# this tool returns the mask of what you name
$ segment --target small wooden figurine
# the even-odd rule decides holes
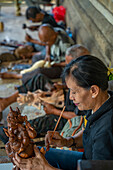
[[[34,156],[34,148],[33,150],[34,145],[33,140],[36,136],[37,135],[35,130],[32,128],[30,124],[27,120],[27,116],[22,116],[19,109],[17,108],[15,112],[10,106],[10,111],[7,117],[8,127],[8,129],[4,128],[4,130],[6,134],[9,138],[9,140],[6,144],[5,146],[8,157],[10,157],[12,161],[13,156],[14,158],[15,153],[18,153],[19,156],[23,158],[28,158]],[[19,170],[19,168],[15,166],[13,169],[14,170]]]

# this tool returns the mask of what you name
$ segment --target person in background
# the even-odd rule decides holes
[[[38,29],[40,25],[45,24],[49,24],[53,27],[58,27],[63,29],[63,27],[58,24],[57,23],[54,18],[52,14],[49,14],[40,8],[40,7],[31,6],[27,8],[26,12],[25,16],[26,14],[26,19],[32,21],[34,23],[40,23],[36,26],[37,25],[33,26],[29,26],[28,29],[30,29],[32,31],[37,30],[37,27]]]
[[[55,31],[55,29],[49,25],[47,24],[43,24],[45,25],[40,26],[38,33],[39,38],[41,43],[45,43],[46,45],[46,56],[43,58],[41,57],[43,56],[36,55],[32,57],[32,62],[34,63],[41,60],[45,58],[45,60],[49,62],[53,62],[54,60],[54,64],[51,67],[47,68],[38,68],[30,72],[23,74],[15,74],[11,72],[1,73],[0,74],[1,78],[13,78],[22,79],[22,83],[25,84],[30,80],[35,77],[35,78],[39,79],[40,75],[42,74],[48,78],[51,79],[55,79],[60,78],[60,76],[64,67],[65,67],[65,55],[66,49],[73,45],[74,43],[74,41],[68,36],[60,31]],[[37,40],[35,40],[30,37],[28,39],[29,42],[37,42]]]
[[[66,33],[63,28],[64,27],[57,24],[54,18],[51,14],[49,14],[43,10],[39,7],[33,6],[31,6],[27,8],[26,12],[25,16],[26,14],[26,19],[32,21],[34,23],[39,23],[36,25],[27,26],[26,24],[23,24],[23,29],[27,29],[26,28],[30,30],[31,31],[38,31],[38,29],[41,25],[46,24],[48,24],[55,28],[56,30],[60,30],[62,32],[66,34]],[[46,51],[45,44],[40,42],[40,40],[38,41],[39,37],[35,42],[35,40],[29,41],[33,38],[27,34],[26,33],[25,40],[28,42],[25,45],[17,48],[14,53],[17,58],[29,58],[35,55],[41,56],[39,57],[42,59],[44,59],[46,54]]]
[[[26,169],[30,169],[32,167],[33,170],[37,169],[42,170],[50,169],[48,170],[63,169],[68,170],[77,169],[77,162],[79,159],[92,160],[113,160],[113,151],[112,153],[113,144],[113,92],[111,91],[108,92],[108,81],[109,77],[108,74],[108,70],[104,63],[98,58],[90,55],[85,55],[87,56],[82,56],[70,62],[65,68],[63,74],[67,86],[70,90],[70,98],[78,109],[78,110],[86,112],[87,125],[84,131],[80,135],[76,135],[72,137],[65,138],[60,135],[59,132],[48,131],[45,140],[45,146],[48,148],[49,145],[57,146],[60,147],[65,146],[69,147],[74,145],[77,148],[84,146],[84,153],[76,151],[70,151],[62,150],[51,148],[45,154],[45,158],[36,146],[34,146],[35,155],[36,156],[28,159],[22,159],[16,154],[13,160],[16,165],[22,170]]]

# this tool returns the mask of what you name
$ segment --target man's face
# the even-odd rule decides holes
[[[41,14],[40,13],[36,15],[36,18],[29,18],[29,21],[30,19],[33,23],[37,22],[41,22],[42,21]]]
[[[43,18],[42,17],[41,13],[38,13],[36,16],[35,20],[37,21],[35,22],[41,22]]]
[[[35,18],[29,18],[29,20],[33,22],[33,23],[37,22]]]
[[[45,43],[45,45],[48,45],[49,41],[48,43],[49,40],[47,38],[40,34],[38,34],[38,36],[40,40],[41,43]]]
[[[41,34],[38,34],[38,36],[41,42],[46,44],[47,45],[51,45],[49,46],[53,45],[53,38],[51,37],[45,36]]]

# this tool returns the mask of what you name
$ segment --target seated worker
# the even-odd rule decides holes
[[[31,6],[27,8],[26,12],[25,16],[26,14],[26,19],[27,19],[35,23],[39,23],[37,26],[29,26],[28,29],[30,29],[32,31],[37,30],[37,29],[40,25],[39,26],[40,22],[42,23],[40,24],[49,24],[53,27],[57,27],[64,28],[62,27],[58,24],[56,22],[53,16],[51,15],[53,14],[49,14],[43,10],[39,7],[33,6]]]
[[[56,108],[52,105],[45,103],[44,105],[44,109],[46,113],[46,116],[40,117],[30,121],[30,124],[34,127],[37,132],[38,137],[39,136],[43,134],[44,136],[48,130],[53,130],[55,126],[56,122],[55,120],[57,120],[61,112],[61,110]],[[67,49],[66,54],[66,64],[67,64],[72,60],[83,55],[89,54],[89,52],[87,48],[82,45],[76,44],[78,45],[74,45]],[[65,124],[67,119],[71,119],[71,118],[75,117],[75,112],[74,114],[75,107],[73,107],[73,105],[71,101],[70,102],[68,95],[70,94],[66,93],[68,94],[65,94],[65,103],[66,109],[63,114],[62,119],[61,118],[60,123],[57,129],[58,130],[60,131],[63,127]],[[14,94],[6,98],[0,98],[0,110],[1,112],[7,107],[11,104],[17,101],[17,99],[19,96],[19,91],[16,91]],[[1,127],[0,130],[0,139],[5,143],[6,143],[8,139],[5,134],[3,130],[3,127]],[[58,89],[60,88],[56,83],[55,87]],[[51,84],[53,84],[52,81]],[[42,84],[44,84],[43,82]],[[53,123],[50,123],[51,122]]]
[[[70,90],[70,98],[78,109],[86,112],[87,125],[85,129],[82,134],[78,136],[65,138],[60,136],[59,132],[48,131],[45,140],[45,146],[51,145],[60,147],[65,146],[69,147],[73,145],[77,148],[83,146],[84,148],[84,153],[76,151],[62,150],[51,148],[45,153],[45,157],[41,154],[38,148],[34,145],[35,157],[27,159],[22,159],[16,154],[13,160],[16,165],[22,170],[28,167],[33,169],[32,170],[40,169],[43,170],[49,169],[50,170],[64,169],[65,170],[77,170],[77,162],[79,159],[92,160],[113,160],[113,151],[112,153],[113,144],[113,92],[111,91],[108,92],[108,70],[104,63],[98,58],[90,55],[85,55],[87,56],[82,56],[72,61],[65,67],[63,75],[67,86]]]
[[[59,24],[57,24],[53,16],[42,10],[41,9],[40,7],[32,6],[31,6],[27,8],[26,12],[25,16],[26,14],[26,19],[31,20],[29,21],[40,23],[41,21],[41,24],[31,26],[26,26],[26,24],[23,24],[23,29],[26,29],[27,28],[32,31],[37,31],[40,25],[45,24],[49,24],[53,27],[57,27],[55,28],[65,33],[65,34],[67,33],[63,30],[63,26],[62,28]],[[15,51],[14,53],[18,59],[19,58],[21,57],[23,58],[27,58],[31,57],[36,54],[42,58],[40,59],[44,59],[45,58],[46,50],[44,44],[43,44],[37,40],[36,44],[35,41],[31,42],[27,42],[25,46],[18,47]],[[31,36],[27,35],[26,34],[25,40],[28,41],[29,41],[29,37]]]
[[[41,43],[45,43],[46,45],[46,53],[45,60],[48,61],[54,61],[55,64],[51,67],[49,68],[38,68],[33,71],[27,73],[22,75],[23,74],[16,74],[9,72],[11,73],[0,73],[2,79],[3,78],[17,78],[22,79],[22,83],[24,84],[29,80],[35,76],[37,76],[40,74],[42,74],[51,79],[55,79],[59,78],[65,65],[65,53],[66,49],[74,44],[73,40],[68,36],[60,31],[55,31],[54,28],[47,24],[43,24],[45,25],[40,26],[38,33],[39,38]],[[32,59],[33,63],[34,63],[37,61],[41,60],[41,58],[39,56],[35,55]],[[35,40],[31,39],[33,38],[28,37],[28,41],[30,42],[34,42],[34,40],[36,44],[37,40]]]

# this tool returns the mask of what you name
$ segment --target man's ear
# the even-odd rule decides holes
[[[100,90],[98,86],[96,85],[92,85],[90,89],[90,90],[92,97],[92,98],[96,98],[99,93],[99,89]]]

